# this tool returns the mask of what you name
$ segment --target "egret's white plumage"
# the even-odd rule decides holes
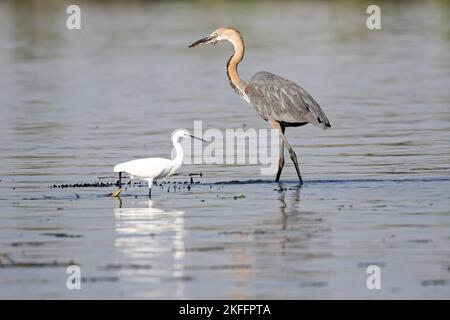
[[[166,178],[174,174],[181,166],[184,154],[181,146],[179,142],[180,138],[185,136],[195,138],[203,141],[205,140],[189,135],[185,130],[178,130],[172,135],[172,140],[176,153],[176,157],[172,160],[161,158],[148,158],[132,160],[115,165],[113,171],[119,173],[119,185],[121,185],[121,173],[124,172],[129,174],[132,179],[135,178],[147,181],[149,188],[149,196],[151,196],[151,190],[153,183],[153,181]]]
[[[163,178],[171,176],[181,166],[181,162],[179,165],[172,160],[161,158],[147,158],[143,159],[139,159],[133,160],[118,164],[113,168],[114,172],[125,172],[129,174],[132,179],[135,178],[148,181],[149,184],[153,183],[153,180],[157,180]]]

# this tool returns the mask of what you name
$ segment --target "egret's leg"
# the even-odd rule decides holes
[[[148,180],[149,194],[149,198],[151,198],[151,191],[153,183],[153,180]]]
[[[119,172],[119,176],[118,187],[121,188],[122,184],[121,185],[122,172]]]

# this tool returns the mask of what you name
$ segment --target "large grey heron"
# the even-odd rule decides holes
[[[258,72],[253,76],[248,84],[243,81],[239,76],[237,70],[238,64],[242,61],[244,54],[244,44],[243,39],[239,31],[232,27],[223,27],[216,30],[208,36],[193,43],[189,47],[195,47],[203,44],[216,43],[220,41],[228,41],[232,43],[234,47],[234,53],[229,59],[227,63],[227,74],[231,86],[241,97],[252,105],[260,116],[270,124],[272,128],[276,129],[280,135],[279,159],[276,180],[278,183],[284,164],[284,145],[289,150],[290,157],[294,164],[301,185],[304,183],[299,169],[297,157],[293,149],[288,142],[285,136],[285,127],[297,127],[310,123],[318,127],[325,129],[330,127],[330,123],[325,114],[319,105],[311,96],[308,92],[298,85],[284,78],[265,71]]]

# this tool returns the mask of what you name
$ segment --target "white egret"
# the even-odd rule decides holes
[[[120,195],[121,185],[122,187],[121,180],[122,172],[128,173],[131,179],[137,178],[138,179],[147,181],[149,189],[149,199],[151,196],[151,189],[154,181],[160,179],[164,179],[172,175],[181,167],[184,155],[182,147],[180,143],[182,137],[188,137],[200,140],[205,142],[207,141],[189,134],[186,130],[178,130],[172,135],[172,140],[176,153],[176,157],[172,160],[161,158],[151,158],[137,159],[121,163],[114,166],[113,171],[119,173],[119,190],[112,194]]]

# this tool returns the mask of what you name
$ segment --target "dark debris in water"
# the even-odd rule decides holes
[[[360,262],[357,264],[358,268],[366,268],[372,265],[376,265],[380,267],[381,268],[386,267],[386,263],[384,262],[377,262],[371,261],[373,262]]]
[[[34,247],[43,246],[48,244],[48,242],[32,241],[25,241],[23,242],[14,242],[10,244],[13,247]]]
[[[117,282],[121,279],[119,277],[115,276],[98,276],[96,277],[82,277],[81,280],[82,283],[91,282],[89,283],[102,282]]]
[[[190,176],[199,176],[201,179],[203,175],[202,173],[191,173],[187,175]]]
[[[200,184],[200,181],[194,181],[193,176],[203,177],[203,173],[191,173],[187,175],[189,177],[187,181],[161,181],[159,184],[157,180],[153,182],[154,185],[159,187],[163,190],[166,185],[168,193],[171,189],[175,192],[178,190],[184,190],[190,191],[192,185],[196,184]],[[57,189],[80,188],[102,188],[119,187],[119,182],[118,180],[115,182],[106,182],[102,181],[90,182],[68,183],[64,184],[54,184],[48,187],[51,189]],[[128,177],[122,177],[122,186],[147,187],[147,182],[138,180],[136,181],[129,180],[128,182],[124,181]],[[99,180],[108,179],[112,179],[113,177],[102,177],[98,177]],[[81,196],[77,193],[75,193],[75,196],[78,200]],[[49,199],[56,199],[56,197],[52,196],[51,197],[43,196]],[[105,196],[110,196],[113,194],[110,193]],[[37,200],[33,198],[34,199],[25,199],[28,200]]]
[[[167,278],[163,278],[163,281],[168,281],[166,282],[173,281],[193,281],[195,277],[189,276],[183,275],[185,276],[175,276]]]
[[[272,231],[260,229],[255,229],[257,230],[249,231],[236,230],[232,231],[224,231],[218,232],[218,235],[243,235],[247,236],[252,235],[261,235],[270,234],[274,232]]]
[[[226,185],[233,184],[231,185],[242,184],[250,184],[269,183],[273,183],[273,180],[266,180],[258,179],[252,180],[253,179],[244,181],[236,180],[227,181],[217,182],[213,183],[216,185]]]
[[[189,248],[185,248],[181,250],[179,249],[175,249],[172,251],[178,252],[176,251],[191,252],[198,252],[217,251],[222,251],[226,249],[225,247],[221,246],[212,246],[210,247],[205,247]]]
[[[195,265],[185,266],[185,269],[190,270],[244,270],[251,269],[251,265],[249,264],[233,264],[231,265]]]
[[[431,243],[434,241],[431,239],[410,239],[412,240],[408,240],[408,242],[420,244],[418,243]]]
[[[42,233],[42,235],[48,236],[52,236],[58,238],[80,238],[84,236],[76,234],[58,233]]]
[[[79,264],[71,260],[68,262],[62,262],[54,260],[55,261],[45,262],[17,262],[15,261],[10,257],[6,254],[4,254],[0,253],[0,268],[44,268],[53,267],[66,267],[70,265],[79,265]]]
[[[287,187],[280,186],[277,188],[273,189],[273,190],[278,192],[280,193],[290,190],[288,191],[294,190],[298,190],[299,188],[299,186]]]
[[[432,279],[428,280],[425,280],[421,281],[421,286],[445,286],[450,284],[450,281],[445,279]]]
[[[131,264],[106,264],[108,265],[98,268],[101,270],[121,270],[125,269],[142,270],[148,270],[152,269],[152,266],[151,265]]]
[[[54,184],[51,188],[83,188],[98,187],[96,188],[103,187],[109,187],[118,185],[116,183],[104,182],[98,182],[90,183],[84,182],[86,183],[65,184],[62,184],[58,185]]]

